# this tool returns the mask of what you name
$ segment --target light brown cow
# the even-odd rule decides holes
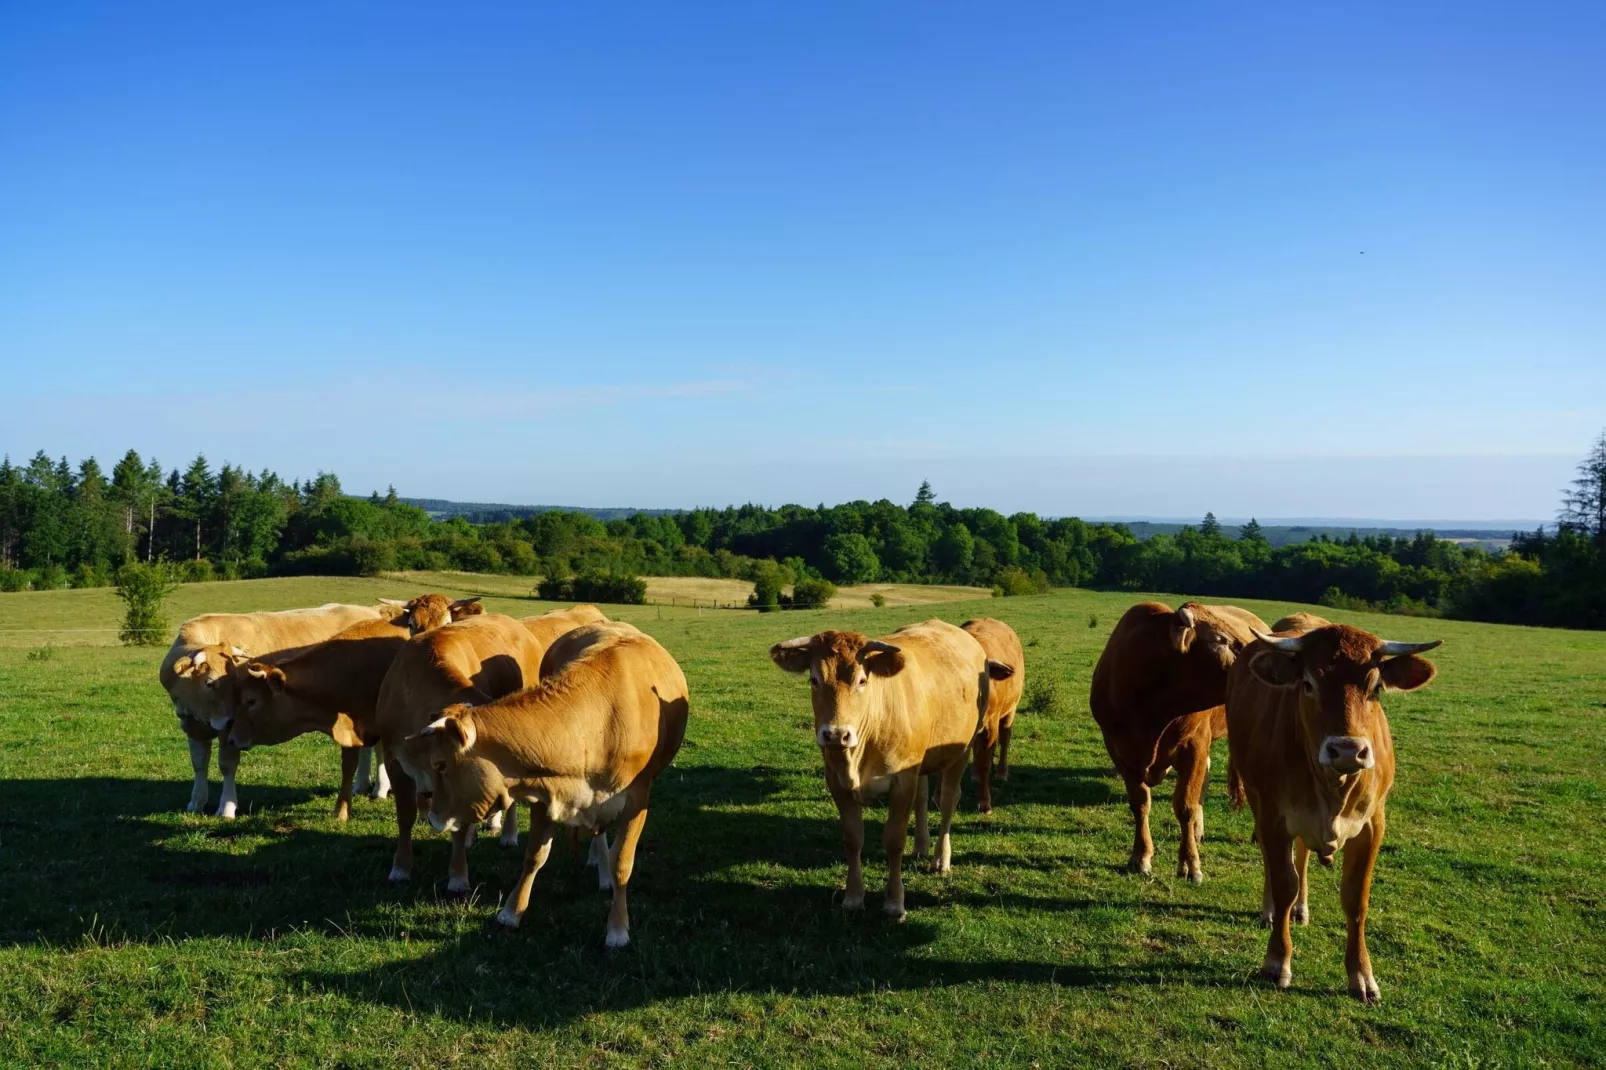
[[[777,643],[769,656],[783,671],[809,675],[817,743],[824,759],[826,785],[838,808],[849,870],[843,908],[862,909],[865,893],[862,872],[863,804],[884,793],[889,799],[883,842],[889,866],[883,911],[901,922],[905,917],[902,865],[911,812],[915,815],[916,856],[926,855],[931,846],[926,812],[929,774],[938,774],[941,821],[934,860],[934,871],[947,874],[951,867],[950,829],[969,749],[987,711],[991,680],[1007,679],[1014,669],[988,658],[974,636],[944,621],[930,620],[905,627],[878,641],[857,633],[830,631]]]
[[[433,628],[470,616],[482,614],[485,610],[480,603],[482,595],[452,601],[440,593],[428,593],[406,601],[387,599],[379,599],[382,605],[400,610],[400,614],[394,619],[410,628],[412,635],[420,634]]]
[[[972,777],[977,786],[979,811],[986,814],[992,810],[991,783],[994,777],[1002,783],[1008,780],[1008,749],[1014,721],[1024,688],[1024,652],[1018,636],[1010,626],[995,619],[983,617],[967,621],[960,627],[977,639],[989,659],[1010,666],[1014,671],[1007,679],[994,681],[989,690],[988,708],[973,746]],[[992,762],[996,746],[998,765],[995,773]]]
[[[505,927],[516,928],[527,908],[533,881],[548,857],[555,825],[617,832],[608,860],[614,899],[605,931],[608,948],[629,944],[627,894],[636,847],[646,820],[653,779],[672,762],[684,738],[688,709],[686,680],[675,660],[654,640],[627,625],[605,623],[583,626],[584,642],[567,643],[574,656],[536,686],[482,706],[455,705],[403,744],[407,764],[431,770],[434,786],[429,819],[438,830],[456,833],[512,799],[530,804],[530,830],[523,871],[496,918]]]
[[[255,746],[276,745],[313,730],[328,735],[342,748],[342,778],[336,806],[337,820],[349,819],[353,784],[362,752],[378,743],[376,709],[379,690],[393,660],[420,622],[410,613],[393,622],[384,620],[362,622],[289,657],[270,662],[251,660],[235,666],[226,740],[241,752]]]
[[[1198,847],[1203,837],[1202,795],[1207,782],[1212,742],[1226,733],[1224,702],[1228,672],[1242,648],[1254,640],[1253,630],[1266,628],[1258,616],[1237,607],[1185,603],[1175,611],[1161,603],[1148,602],[1132,606],[1115,626],[1093,673],[1089,704],[1116,769],[1124,781],[1136,831],[1129,868],[1144,875],[1151,872],[1154,849],[1149,822],[1151,792],[1174,768],[1178,776],[1171,803],[1180,828],[1177,876],[1198,884],[1204,880]]]
[[[604,621],[608,619],[599,608],[591,604],[577,604],[566,610],[555,610],[536,616],[522,618],[522,622],[543,649],[550,647],[560,636],[583,625]]]
[[[1260,976],[1285,988],[1291,984],[1291,919],[1307,922],[1306,864],[1311,851],[1327,866],[1341,848],[1344,852],[1341,899],[1346,921],[1346,968],[1350,995],[1366,1003],[1377,1002],[1379,993],[1364,939],[1371,878],[1385,830],[1385,802],[1396,772],[1393,743],[1380,698],[1385,689],[1414,690],[1428,684],[1437,673],[1433,664],[1417,655],[1441,644],[1387,642],[1354,627],[1322,623],[1310,630],[1264,635],[1244,650],[1230,674],[1226,708],[1229,730],[1229,793],[1236,805],[1249,802],[1264,865],[1263,919],[1272,929]]]
[[[320,642],[357,623],[381,619],[386,613],[381,608],[332,603],[317,607],[284,611],[201,615],[184,622],[159,668],[159,679],[172,700],[179,725],[189,739],[194,782],[187,811],[204,811],[210,798],[207,771],[213,741],[222,734],[218,726],[226,722],[230,672],[237,661],[249,657],[271,660],[288,656],[313,643]],[[218,764],[224,780],[216,816],[232,819],[237,809],[235,778],[240,753],[225,741],[219,745]]]
[[[543,651],[529,631],[516,618],[487,613],[468,617],[410,639],[397,654],[381,685],[376,711],[377,726],[397,806],[398,840],[390,881],[408,881],[412,865],[412,831],[416,820],[420,795],[433,790],[430,767],[409,766],[401,750],[402,741],[441,716],[446,707],[458,704],[482,705],[536,683]],[[448,891],[458,895],[469,890],[466,849],[469,827],[453,831]],[[517,840],[516,811],[503,829],[504,842]]]

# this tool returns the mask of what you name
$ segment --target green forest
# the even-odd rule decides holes
[[[299,483],[229,465],[214,471],[204,457],[171,472],[130,449],[108,475],[92,457],[74,466],[40,453],[25,465],[0,462],[0,591],[108,585],[126,562],[168,562],[184,581],[297,574],[368,575],[407,569],[451,569],[548,577],[674,575],[742,578],[766,587],[803,580],[978,584],[1010,596],[1061,586],[1183,592],[1205,597],[1278,599],[1422,615],[1581,628],[1606,628],[1606,437],[1605,433],[1580,465],[1553,527],[1516,535],[1508,551],[1490,552],[1441,540],[1430,533],[1315,538],[1273,547],[1255,522],[1227,530],[1208,514],[1199,525],[1141,540],[1125,525],[951,506],[924,484],[908,506],[885,500],[813,506],[697,508],[675,513],[643,512],[603,520],[576,511],[552,511],[478,524],[461,515],[439,520],[395,495],[348,496],[329,472]]]

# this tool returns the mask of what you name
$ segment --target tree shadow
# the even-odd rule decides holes
[[[1050,767],[1015,764],[1010,765],[1010,780],[1000,783],[995,777],[992,788],[995,807],[1006,808],[1012,804],[1034,804],[1064,806],[1097,806],[1118,804],[1126,806],[1126,794],[1112,768],[1104,767]],[[967,773],[962,805],[974,808],[974,788]]]

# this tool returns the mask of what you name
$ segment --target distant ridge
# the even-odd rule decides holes
[[[500,503],[459,502],[437,499],[402,497],[400,501],[424,510],[437,520],[460,516],[472,523],[488,523],[503,522],[549,512],[578,512],[603,521],[643,514],[658,516],[676,514],[682,510],[672,509],[643,509],[631,507],[590,507],[547,505],[519,505]]]

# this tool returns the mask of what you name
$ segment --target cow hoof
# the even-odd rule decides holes
[[[499,845],[503,847],[519,847],[518,831],[510,829],[502,834],[498,840]]]
[[[1380,1002],[1380,994],[1378,986],[1374,978],[1369,976],[1362,978],[1352,978],[1348,994],[1353,998],[1364,1004],[1370,1005]]]
[[[1152,876],[1152,865],[1149,859],[1139,859],[1133,858],[1128,865],[1129,871],[1142,876]]]
[[[185,807],[185,812],[192,813],[204,812],[206,808],[208,800],[198,800],[193,797]]]
[[[376,801],[385,799],[390,797],[390,793],[387,789],[376,787],[366,792],[367,797]]]
[[[387,878],[390,883],[396,884],[408,882],[410,878],[410,871],[394,864]]]
[[[341,803],[337,805],[335,812],[335,819],[339,822],[345,822],[349,821],[351,814],[351,810],[349,804],[345,803]]]
[[[1010,780],[1008,767],[1001,766],[992,774],[995,781],[1007,783]]]
[[[614,889],[614,884],[610,872],[607,867],[598,866],[598,891],[601,893],[609,893]]]
[[[937,875],[944,876],[951,874],[952,869],[951,860],[938,859],[933,861],[931,868],[931,872]]]
[[[846,911],[858,911],[864,908],[864,892],[850,893],[845,894],[842,903],[842,908]]]
[[[884,913],[889,920],[895,924],[904,924],[907,919],[907,912],[901,904],[885,903],[883,909]]]
[[[471,890],[471,885],[467,878],[461,878],[453,877],[448,880],[445,890],[447,896],[454,899],[461,899],[466,898]]]
[[[993,807],[990,801],[978,803],[978,812],[982,814],[991,814]]]
[[[605,942],[605,946],[611,949],[625,948],[629,943],[629,936],[628,929],[623,927],[617,928],[610,926],[607,931]]]
[[[235,819],[237,808],[235,803],[230,802],[220,806],[216,816],[221,819],[228,820]]]
[[[504,930],[511,931],[518,930],[522,916],[503,906],[496,915],[494,921],[497,926]]]
[[[1278,965],[1267,963],[1260,970],[1258,975],[1259,979],[1273,984],[1280,989],[1288,989],[1291,985],[1291,972]]]
[[[1184,865],[1179,865],[1177,872],[1178,878],[1186,880],[1190,883],[1196,885],[1202,884],[1204,879],[1201,868]]]
[[[1263,911],[1259,918],[1259,926],[1262,928],[1270,928],[1273,923],[1273,917],[1271,911]]]
[[[1294,907],[1291,914],[1293,922],[1302,926],[1309,924],[1309,910],[1308,905],[1301,904]],[[1263,923],[1269,926],[1270,922],[1268,920]]]

